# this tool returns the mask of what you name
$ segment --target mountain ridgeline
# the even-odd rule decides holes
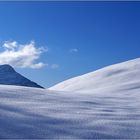
[[[0,84],[6,85],[10,85],[25,86],[30,87],[43,88],[43,87],[32,81],[26,78],[20,74],[15,71],[13,67],[7,64],[3,65],[0,65]]]

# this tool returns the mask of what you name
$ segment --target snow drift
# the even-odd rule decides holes
[[[89,94],[88,96],[85,94],[78,94],[71,92],[67,93],[63,92],[56,92],[48,91],[44,89],[10,86],[0,86],[0,139],[64,139],[116,139],[136,139],[140,138],[140,132],[139,134],[140,126],[140,90],[137,88],[131,88],[115,92],[103,92],[103,91],[99,94]]]
[[[81,76],[75,77],[73,78],[60,83],[54,86],[49,88],[50,90],[63,91],[68,91],[84,93],[91,93],[98,90],[107,90],[108,88],[109,92],[111,90],[115,91],[113,90],[117,89],[115,90],[121,89],[119,90],[126,89],[126,88],[133,89],[140,88],[140,58],[138,58],[133,60],[117,64],[109,66],[99,70],[85,74]]]

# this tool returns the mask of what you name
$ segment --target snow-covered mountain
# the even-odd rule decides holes
[[[131,89],[135,89],[140,88],[140,58],[139,58],[125,62],[109,66],[96,71],[85,74],[81,76],[75,77],[73,78],[60,83],[50,88],[49,89],[49,90],[64,91],[68,91],[84,93],[91,93],[98,90],[98,92],[103,91],[101,90],[105,91],[110,90],[108,91]]]
[[[25,86],[29,87],[44,88],[42,87],[36,83],[32,81],[31,81],[15,71],[14,68],[9,65],[5,64],[6,65],[0,65],[0,84],[7,85],[14,85]]]

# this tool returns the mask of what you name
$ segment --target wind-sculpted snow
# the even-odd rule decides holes
[[[117,89],[121,87],[125,84],[128,85],[132,83],[133,84],[137,83],[138,84],[139,84],[137,88],[140,87],[140,58],[138,58],[133,60],[117,64],[109,66],[93,72],[76,77],[69,79],[54,86],[48,89],[51,89],[49,90],[64,91],[68,91],[84,93],[91,93],[97,90],[104,88],[109,88],[109,90],[111,90],[115,88],[117,88]]]
[[[11,139],[23,138],[30,139],[30,138],[35,139],[43,138],[50,139],[69,139],[67,138],[76,139],[95,139],[99,138],[106,139],[112,138],[113,139],[135,139],[140,138],[140,86],[139,82],[134,83],[122,84],[119,89],[114,87],[112,92],[110,88],[106,88],[98,89],[91,94],[91,93],[84,94],[71,92],[55,92],[42,89],[8,86],[0,86],[0,139],[10,138]]]

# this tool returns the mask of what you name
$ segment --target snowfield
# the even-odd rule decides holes
[[[44,89],[24,87],[16,86],[0,85],[0,139],[16,139],[21,138],[31,139],[29,138],[36,139],[42,138],[51,139],[140,139],[140,59],[136,59],[134,60],[111,66],[77,78],[76,77],[77,82],[74,82],[75,78],[74,78],[63,83],[65,85],[60,84],[57,88],[51,88],[48,90]],[[54,90],[65,90],[63,91],[52,91]],[[81,78],[80,82],[77,81]]]
[[[97,90],[103,91],[107,89],[110,91],[111,90],[115,90],[121,89],[119,90],[126,88],[126,91],[128,87],[128,90],[132,88],[140,88],[140,58],[138,58],[133,60],[132,60],[117,64],[106,67],[93,72],[76,77],[70,79],[60,83],[48,89],[51,89],[49,90],[64,91],[68,91],[84,93],[91,93],[99,91]]]

